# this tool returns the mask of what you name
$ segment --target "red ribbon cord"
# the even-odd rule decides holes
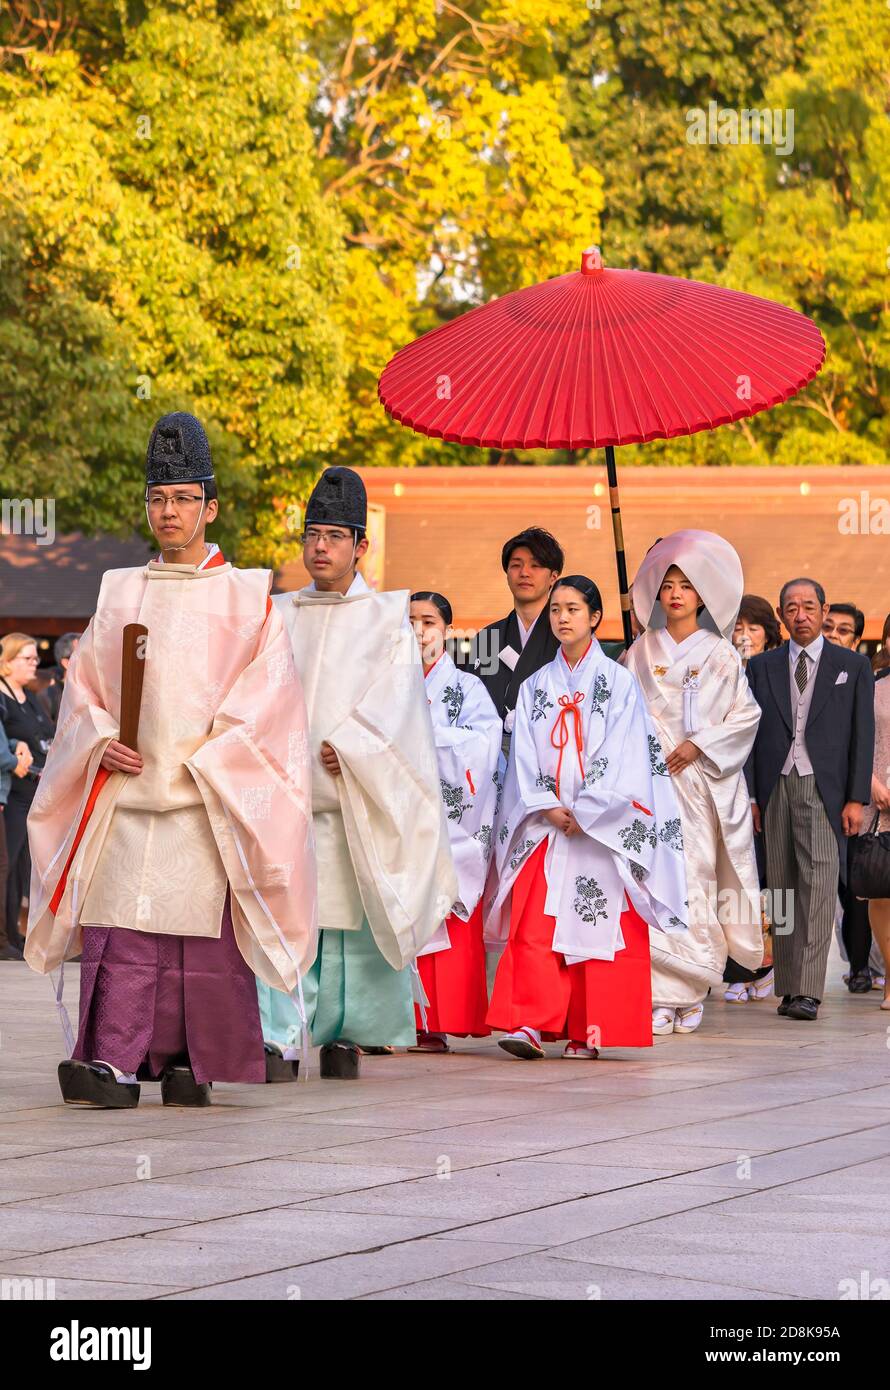
[[[648,816],[652,816],[653,812],[644,806],[640,803],[634,800],[632,802],[632,806],[637,809],[641,811]]]
[[[560,712],[551,731],[550,739],[552,746],[559,751],[555,783],[557,799],[560,794],[560,782],[563,752],[569,741],[570,736],[566,717],[570,714],[574,717],[574,739],[582,781],[584,776],[583,755],[583,732],[580,705],[584,698],[583,692],[577,691],[571,700],[566,694],[559,697]],[[558,734],[558,740],[554,737]]]
[[[472,779],[470,769],[466,769],[466,778],[472,795],[475,796],[475,788]]]

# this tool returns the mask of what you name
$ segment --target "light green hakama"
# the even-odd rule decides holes
[[[385,961],[376,944],[366,918],[358,931],[321,930],[317,958],[303,981],[303,994],[312,1045],[322,1046],[342,1038],[363,1046],[413,1046],[416,1040],[413,975],[410,965],[397,972]],[[257,980],[263,1038],[283,1046],[299,1046],[300,1016],[290,996]]]

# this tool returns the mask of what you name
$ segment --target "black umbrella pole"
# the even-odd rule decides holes
[[[627,573],[614,449],[612,446],[606,446],[605,450],[611,509],[621,611],[625,649],[629,648],[632,642],[632,635]]]

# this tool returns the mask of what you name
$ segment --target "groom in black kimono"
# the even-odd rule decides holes
[[[502,549],[502,564],[515,605],[509,616],[486,627],[477,635],[472,656],[473,671],[483,682],[504,723],[504,754],[508,751],[518,691],[523,681],[555,657],[559,644],[550,627],[548,608],[550,590],[564,567],[564,554],[556,539],[543,528],[531,527],[508,540]]]

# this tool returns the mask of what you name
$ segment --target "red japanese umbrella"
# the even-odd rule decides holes
[[[616,445],[694,434],[770,409],[798,392],[819,372],[825,356],[825,342],[811,319],[783,305],[723,287],[646,272],[604,268],[598,247],[584,251],[580,271],[565,274],[489,302],[420,337],[396,353],[379,377],[378,396],[392,418],[424,435],[478,447],[570,449],[605,447],[625,641],[631,638],[628,590],[614,451]]]

